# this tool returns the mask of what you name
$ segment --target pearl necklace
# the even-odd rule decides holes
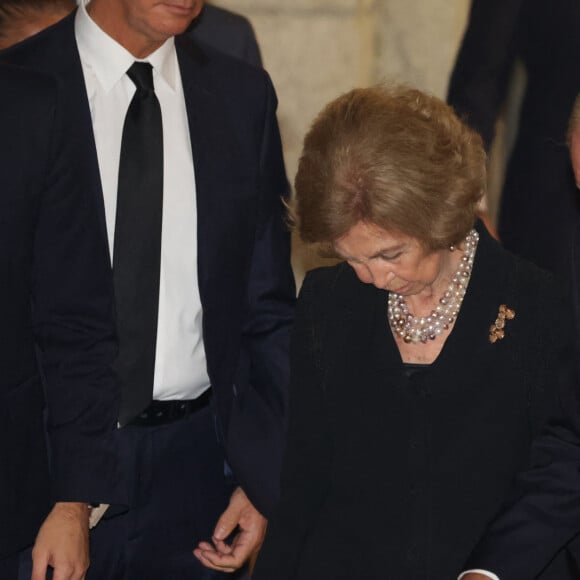
[[[464,254],[461,259],[459,268],[453,277],[450,285],[437,306],[427,317],[416,317],[410,312],[403,296],[393,292],[389,293],[388,304],[388,318],[390,326],[394,333],[402,338],[405,343],[425,343],[429,340],[433,340],[453,324],[457,316],[468,286],[472,270],[476,248],[479,239],[479,235],[474,228],[466,237],[464,243]]]

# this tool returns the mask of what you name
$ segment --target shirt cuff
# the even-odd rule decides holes
[[[479,569],[472,569],[474,570],[469,570],[462,572],[459,576],[457,580],[461,580],[466,574],[471,573],[477,573],[482,574],[486,576],[492,580],[500,580],[498,576],[488,571]]]
[[[99,522],[109,507],[109,504],[98,504],[94,505],[89,505],[89,529],[93,529]]]

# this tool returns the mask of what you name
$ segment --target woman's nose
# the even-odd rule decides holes
[[[360,281],[364,283],[371,284],[380,289],[385,289],[389,283],[393,278],[393,274],[381,264],[377,264],[370,262],[353,264],[353,267]]]
[[[372,278],[372,284],[379,289],[386,289],[388,285],[393,278],[394,277],[391,271],[386,267],[384,263],[369,263],[369,268],[370,274]]]

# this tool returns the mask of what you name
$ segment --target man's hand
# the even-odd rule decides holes
[[[232,572],[240,568],[246,561],[250,560],[250,568],[252,568],[261,546],[266,532],[267,520],[257,511],[241,488],[237,487],[231,497],[229,505],[216,524],[212,540],[213,544],[201,541],[193,553],[203,565],[209,568],[224,572]],[[239,528],[231,543],[227,544],[224,540],[237,528]]]
[[[54,570],[53,580],[83,580],[89,565],[89,529],[88,525],[89,513],[87,504],[72,502],[58,502],[53,508],[42,525],[38,533],[32,553],[33,567],[31,580],[45,580],[48,566],[52,566]]]

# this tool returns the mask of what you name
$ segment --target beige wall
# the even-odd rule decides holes
[[[326,102],[352,87],[369,85],[386,79],[407,82],[444,97],[449,73],[466,19],[469,0],[215,0],[218,4],[247,16],[254,26],[261,48],[266,67],[272,77],[279,96],[279,118],[289,179],[293,180],[304,134],[313,118]],[[293,258],[297,279],[301,279],[305,268],[311,267],[317,260],[296,243]]]

